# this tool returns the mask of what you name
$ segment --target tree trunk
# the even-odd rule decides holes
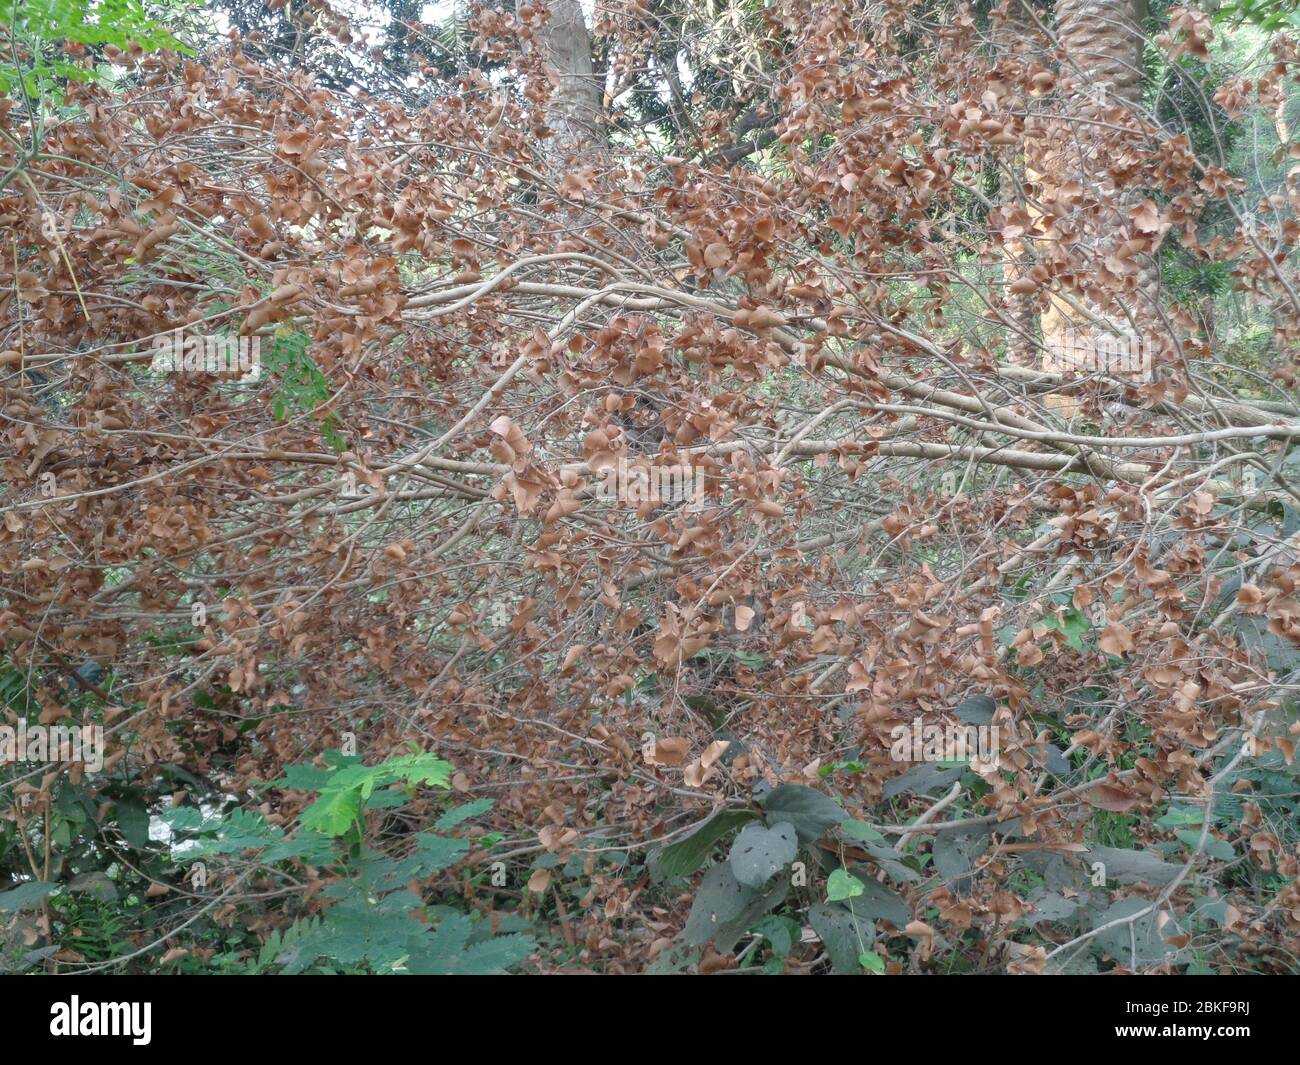
[[[994,20],[992,35],[994,54],[1009,80],[1016,78],[1044,44],[1037,25],[1024,6],[1026,0],[1009,0],[990,15]],[[1013,365],[1029,367],[1035,364],[1035,336],[1038,316],[1032,296],[1008,293],[1006,297],[1007,313],[1003,319],[1006,329],[1006,352],[1008,361]],[[1008,164],[1010,170],[999,172],[999,203],[1008,217],[1031,213],[1025,193],[1026,162],[1018,156]],[[1005,241],[1003,280],[1008,287],[1028,272],[1031,262],[1023,239]],[[1032,142],[1028,142],[1026,155],[1032,153]]]
[[[555,132],[546,145],[546,154],[555,167],[580,159],[605,143],[602,120],[602,88],[594,72],[590,39],[579,0],[549,0],[550,17],[534,37],[543,52],[546,65],[558,82],[546,112],[547,125]]]
[[[1043,156],[1043,172],[1026,174],[1042,202],[1056,215],[1047,239],[1041,242],[1041,255],[1065,268],[1062,287],[1070,298],[1053,293],[1041,320],[1045,369],[1087,371],[1107,367],[1117,354],[1125,367],[1149,368],[1150,341],[1141,324],[1148,316],[1155,282],[1150,254],[1131,255],[1121,247],[1132,235],[1132,216],[1142,197],[1134,167],[1126,171],[1125,144],[1131,136],[1115,127],[1137,128],[1132,116],[1140,102],[1142,41],[1134,0],[1057,0],[1057,36],[1063,55],[1058,83],[1062,120],[1051,123]]]

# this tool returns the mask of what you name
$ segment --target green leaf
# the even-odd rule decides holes
[[[454,975],[496,975],[523,961],[535,948],[535,940],[530,935],[507,935],[494,937],[484,942],[469,946],[442,971]]]
[[[1237,856],[1231,843],[1208,834],[1202,852],[1215,860],[1230,861]],[[1175,833],[1176,837],[1194,851],[1200,842],[1201,830],[1180,830]]]
[[[674,843],[651,854],[648,863],[652,876],[656,882],[687,876],[696,871],[708,858],[719,839],[757,817],[751,810],[719,810],[698,825],[691,833]]]
[[[645,971],[646,975],[659,975],[680,974],[699,961],[703,952],[700,947],[693,947],[680,943],[673,943],[663,949]]]
[[[991,724],[996,707],[995,699],[987,695],[977,694],[966,698],[952,710],[954,716],[965,723],[978,726]]]
[[[855,973],[859,971],[859,958],[875,941],[875,931],[873,923],[859,918],[849,909],[843,906],[820,902],[809,909],[809,922],[822,941],[835,971],[841,973]]]
[[[307,864],[319,865],[327,863],[336,857],[335,845],[330,837],[304,829],[293,836],[272,844],[262,852],[262,862],[271,863],[297,857]]]
[[[724,953],[732,949],[743,934],[784,899],[790,887],[786,877],[777,877],[764,889],[758,890],[741,885],[732,873],[729,863],[724,862],[714,866],[706,873],[695,899],[682,936],[683,942],[690,946],[701,946],[712,940],[717,950]]]
[[[276,335],[264,360],[268,371],[279,379],[279,387],[272,400],[272,411],[277,420],[284,421],[292,414],[306,414],[315,417],[321,426],[322,437],[331,448],[337,451],[346,450],[346,442],[338,431],[340,423],[336,414],[328,410],[322,417],[316,414],[317,408],[328,400],[333,390],[329,378],[323,374],[307,352],[312,338],[304,331],[283,329]]]
[[[883,789],[883,798],[890,799],[910,791],[918,795],[927,793],[941,787],[945,788],[961,777],[962,769],[942,769],[932,763],[923,763],[885,782]]]
[[[469,841],[437,836],[430,833],[417,833],[417,847],[405,866],[411,873],[405,879],[424,879],[444,870],[462,859],[469,848]]]
[[[1200,807],[1172,807],[1164,815],[1157,819],[1156,823],[1160,828],[1170,829],[1178,826],[1195,825],[1202,825],[1204,818],[1204,810]]]
[[[420,974],[447,974],[468,944],[473,928],[473,923],[467,915],[456,913],[444,917],[433,932],[423,939],[420,959],[416,963],[416,972]]]
[[[811,842],[821,838],[830,828],[843,822],[846,818],[845,812],[832,798],[812,788],[800,785],[782,785],[769,792],[763,805],[770,820],[788,822],[794,827],[801,841]]]
[[[332,837],[338,837],[349,831],[357,822],[363,802],[362,784],[358,783],[350,787],[340,788],[331,787],[322,793],[321,797],[304,810],[301,816],[301,823],[307,829]]]
[[[69,894],[87,894],[98,901],[109,902],[116,900],[119,896],[117,888],[109,876],[103,870],[89,870],[73,877],[67,884],[66,889]]]
[[[783,959],[800,939],[800,926],[792,919],[782,915],[770,915],[754,925],[753,931],[764,936],[771,945],[773,953]]]
[[[972,828],[956,828],[946,829],[936,834],[933,840],[932,853],[935,868],[949,885],[964,894],[970,887],[970,875],[976,861],[990,846],[990,831],[985,825]]]
[[[1228,906],[1228,900],[1220,895],[1215,897],[1204,897],[1194,902],[1190,912],[1197,917],[1214,921],[1218,925],[1223,926],[1229,923],[1227,910]]]
[[[908,862],[915,862],[914,856],[903,854],[888,844],[868,841],[863,843],[862,847],[891,880],[897,883],[916,883],[921,877]]]
[[[149,842],[149,815],[143,803],[134,799],[119,799],[114,805],[118,827],[123,837],[132,848],[139,850],[147,849]]]
[[[872,878],[858,878],[862,889],[860,893],[847,899],[844,903],[858,919],[885,920],[902,930],[912,919],[911,909],[899,894]]]
[[[363,809],[377,787],[401,780],[411,786],[426,784],[448,788],[452,769],[451,764],[431,754],[419,753],[392,758],[374,767],[353,763],[340,766],[328,772],[323,784],[317,784],[321,796],[302,813],[303,827],[334,837],[343,835],[356,824]],[[300,773],[292,779],[296,782],[321,781],[318,773]]]
[[[179,834],[193,834],[201,837],[195,846],[185,852],[187,858],[205,855],[238,853],[247,849],[259,849],[281,840],[284,834],[283,830],[266,822],[260,813],[238,808],[223,816],[216,814],[206,815],[195,807],[173,807],[162,812],[161,819]]]
[[[1080,859],[1090,868],[1094,862],[1102,862],[1105,868],[1105,878],[1124,884],[1131,884],[1143,881],[1155,885],[1166,885],[1181,873],[1182,866],[1166,862],[1150,850],[1125,849],[1096,846],[1080,854]]]
[[[448,762],[429,753],[421,753],[393,758],[377,767],[383,773],[385,780],[401,779],[411,785],[422,784],[445,788],[450,787],[450,778],[454,767]]]
[[[1018,922],[1032,928],[1040,923],[1061,921],[1070,918],[1083,904],[1086,898],[1079,896],[1069,898],[1045,885],[1040,885],[1027,898],[1028,903],[1033,907],[1033,911],[1020,918]]]
[[[1161,910],[1157,910],[1135,920],[1109,928],[1096,937],[1098,945],[1115,960],[1123,965],[1151,966],[1178,962],[1188,955],[1186,948],[1177,948],[1167,940],[1179,936],[1183,931],[1177,918],[1163,911],[1170,918],[1161,924]],[[1093,916],[1092,928],[1100,928],[1149,908],[1152,903],[1142,898],[1130,897],[1116,902],[1106,910]]]
[[[306,763],[301,763],[286,767],[283,776],[274,783],[276,787],[288,789],[321,792],[327,786],[334,770],[330,768],[322,768]]]
[[[728,859],[735,877],[742,884],[757,889],[796,858],[798,844],[796,830],[787,822],[780,822],[768,829],[759,824],[749,824],[744,827],[732,845]]]
[[[845,821],[840,825],[843,832],[852,838],[863,841],[876,842],[885,842],[885,836],[865,822],[858,820],[850,819]]]
[[[0,913],[14,913],[26,909],[36,908],[51,894],[58,888],[58,884],[44,881],[28,881],[0,894]]]
[[[434,827],[442,832],[448,830],[491,809],[494,804],[494,800],[490,798],[483,798],[464,804],[446,812],[436,821]]]
[[[837,902],[863,895],[864,889],[864,883],[846,870],[841,868],[833,871],[829,878],[827,888],[829,901]]]
[[[729,862],[713,865],[706,873],[695,896],[682,936],[684,942],[691,946],[702,946],[710,940],[720,927],[739,916],[755,893],[740,883],[733,874]]]

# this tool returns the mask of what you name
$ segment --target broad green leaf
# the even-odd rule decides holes
[[[1106,878],[1124,884],[1132,884],[1140,881],[1156,885],[1168,885],[1181,871],[1182,866],[1163,861],[1157,854],[1150,851],[1096,846],[1078,856],[1089,869],[1095,861],[1104,864]]]
[[[1231,843],[1208,834],[1202,852],[1211,858],[1222,861],[1231,861],[1237,856]],[[1176,837],[1194,851],[1201,840],[1201,830],[1180,830],[1175,833]]]
[[[833,871],[827,881],[828,901],[837,902],[863,895],[865,884],[846,870],[841,868]]]
[[[0,913],[14,913],[26,909],[36,908],[51,894],[58,889],[58,884],[44,881],[28,881],[0,894]]]
[[[844,833],[852,838],[863,841],[878,842],[885,842],[885,836],[865,822],[859,820],[849,819],[842,823],[841,828]]]
[[[830,828],[843,822],[846,817],[845,812],[835,801],[825,794],[812,788],[800,785],[782,785],[770,791],[763,804],[770,822],[789,822],[795,829],[801,841],[811,842],[821,838]]]
[[[748,824],[741,830],[731,848],[728,859],[734,875],[740,883],[750,887],[760,887],[792,861],[797,853],[797,835],[793,826],[787,822],[780,822],[769,828],[756,824]]]
[[[753,926],[753,931],[764,936],[771,945],[773,952],[783,959],[800,939],[800,926],[790,917],[779,915],[770,915]]]
[[[837,904],[819,903],[809,909],[809,922],[822,941],[835,971],[844,974],[859,972],[859,958],[875,942],[875,930],[872,922],[858,918],[850,909]]]
[[[691,833],[672,844],[652,853],[648,862],[653,878],[659,882],[689,875],[697,870],[707,859],[717,842],[732,831],[753,820],[758,815],[749,810],[719,810],[697,826]]]
[[[139,850],[147,849],[149,842],[149,816],[144,804],[134,799],[119,799],[114,805],[118,828],[126,842],[133,848]]]
[[[755,893],[737,880],[727,861],[713,866],[706,872],[694,899],[682,936],[684,942],[691,946],[702,946],[710,940],[721,926],[739,916]]]

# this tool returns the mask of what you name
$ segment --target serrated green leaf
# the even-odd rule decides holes
[[[445,812],[435,823],[434,827],[441,831],[446,831],[491,809],[495,800],[488,798],[482,798],[459,806]]]

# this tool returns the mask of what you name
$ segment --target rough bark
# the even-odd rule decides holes
[[[1010,0],[994,13],[993,47],[1001,68],[1010,80],[1041,50],[1043,43],[1038,27],[1024,6],[1024,0]],[[1006,347],[1008,361],[1019,366],[1035,366],[1035,338],[1038,314],[1031,296],[1010,294],[1007,298],[1008,305]],[[1028,211],[1024,189],[1026,161],[1016,157],[999,176],[999,202],[1007,212]],[[1008,240],[1004,246],[1004,280],[1008,286],[1029,271],[1032,262],[1023,240]]]
[[[1031,171],[1026,175],[1042,203],[1056,205],[1057,217],[1041,247],[1044,256],[1072,259],[1070,300],[1053,294],[1041,319],[1045,369],[1060,370],[1079,366],[1081,353],[1097,351],[1098,341],[1111,337],[1131,337],[1150,348],[1141,324],[1148,311],[1155,278],[1150,255],[1127,260],[1113,255],[1129,234],[1130,219],[1143,194],[1131,168],[1126,168],[1125,134],[1118,127],[1132,126],[1140,99],[1142,41],[1133,0],[1060,0],[1057,5],[1057,37],[1063,56],[1058,83],[1062,120],[1051,124],[1045,144],[1042,173]],[[1109,267],[1123,267],[1118,277]]]
[[[602,120],[602,89],[593,67],[590,38],[579,0],[549,0],[550,16],[534,38],[544,53],[546,65],[556,79],[556,87],[546,112],[548,126],[555,132],[545,147],[554,166],[580,159],[605,143]]]

